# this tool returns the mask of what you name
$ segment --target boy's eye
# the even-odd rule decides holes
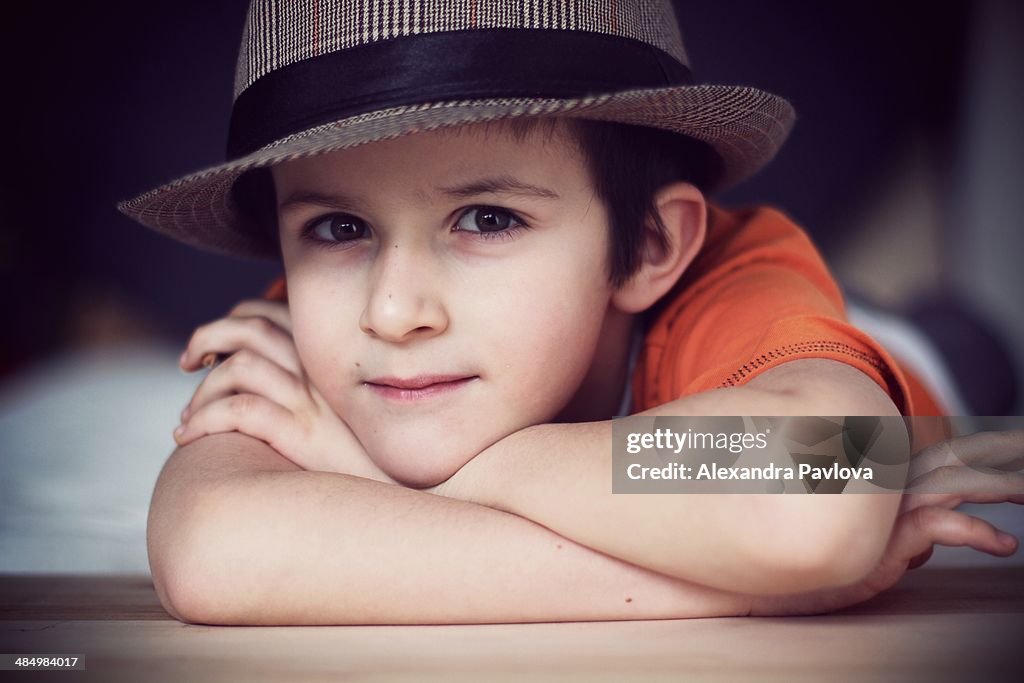
[[[365,237],[367,230],[367,226],[365,222],[357,218],[341,214],[336,214],[321,219],[310,225],[309,230],[318,239],[329,242],[344,242]]]
[[[468,209],[460,218],[456,225],[458,229],[468,232],[490,233],[504,231],[521,222],[510,212],[501,208],[484,206]]]
[[[343,214],[335,214],[313,224],[312,230],[318,238],[331,242],[347,242],[366,237],[367,231],[367,222],[352,216],[347,216]]]

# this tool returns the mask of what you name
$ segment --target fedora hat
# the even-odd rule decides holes
[[[795,114],[786,99],[749,87],[694,84],[671,0],[306,0],[254,0],[250,5],[239,54],[225,163],[186,176],[117,205],[124,214],[157,231],[203,249],[241,256],[274,258],[277,252],[269,237],[242,218],[231,189],[244,172],[290,160],[443,127],[520,117],[568,117],[660,128],[696,139],[714,151],[717,173],[707,189],[721,189],[752,175],[774,156],[791,129]]]

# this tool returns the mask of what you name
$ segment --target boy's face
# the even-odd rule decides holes
[[[535,132],[519,143],[501,126],[474,126],[422,133],[287,163],[273,168],[294,341],[310,379],[383,470],[404,483],[425,487],[445,480],[487,446],[524,427],[553,420],[592,371],[612,291],[607,275],[608,225],[604,205],[595,195],[583,159],[560,129],[554,137]],[[418,391],[397,387],[403,383],[430,385]]]

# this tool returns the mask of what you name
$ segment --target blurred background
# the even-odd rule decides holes
[[[3,41],[7,68],[5,171],[0,204],[0,281],[9,298],[0,344],[0,571],[147,571],[144,540],[146,505],[160,467],[174,446],[170,433],[199,379],[178,372],[176,360],[192,330],[260,292],[279,272],[277,266],[202,253],[137,226],[114,210],[116,202],[223,159],[234,67],[247,1],[152,0],[142,3],[15,4],[7,10],[7,30],[33,41]],[[793,135],[769,169],[718,199],[724,205],[767,203],[782,207],[813,235],[848,293],[855,320],[942,388],[954,413],[982,415],[1024,414],[1024,249],[1022,173],[1024,102],[1024,9],[1010,0],[839,3],[701,0],[676,3],[691,61],[699,81],[757,86],[790,98],[800,116]],[[1024,533],[1020,512],[1003,505],[986,513],[1007,518],[1004,526]],[[935,562],[968,563],[985,560],[975,552],[937,552]]]

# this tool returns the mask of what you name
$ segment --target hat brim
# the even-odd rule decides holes
[[[732,86],[700,85],[637,90],[573,99],[497,99],[456,101],[397,107],[356,116],[296,133],[243,157],[185,176],[118,205],[119,210],[147,227],[204,250],[245,257],[277,258],[275,248],[242,221],[230,189],[245,171],[301,158],[434,129],[519,117],[560,116],[654,127],[686,135],[705,143],[721,158],[721,172],[710,189],[724,189],[753,175],[774,157],[791,130],[796,114],[784,98],[753,88]]]

